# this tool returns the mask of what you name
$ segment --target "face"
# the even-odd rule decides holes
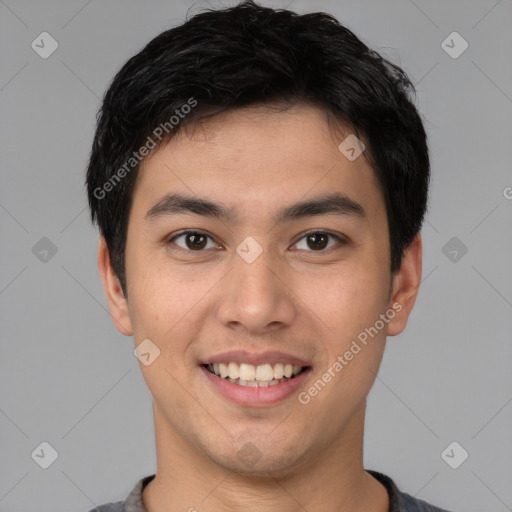
[[[129,221],[126,250],[127,301],[123,296],[112,271],[104,244],[100,248],[100,266],[115,323],[123,334],[133,334],[136,345],[148,339],[151,364],[139,365],[154,400],[156,430],[180,445],[187,456],[242,473],[287,472],[317,462],[343,445],[347,451],[363,433],[365,399],[374,381],[384,350],[386,335],[401,332],[414,302],[421,268],[420,240],[415,240],[399,274],[391,276],[389,238],[384,201],[374,173],[364,155],[350,161],[337,147],[351,131],[334,135],[322,111],[302,104],[284,112],[273,113],[260,108],[243,109],[220,115],[193,130],[182,131],[145,161],[137,179]]]

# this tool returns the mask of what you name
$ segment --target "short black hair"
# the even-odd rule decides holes
[[[248,0],[233,7],[201,12],[181,25],[163,32],[152,40],[137,54],[128,60],[114,78],[105,94],[97,118],[97,125],[87,170],[87,188],[92,221],[97,223],[108,248],[113,268],[126,296],[125,254],[127,230],[133,192],[140,163],[145,152],[166,142],[184,126],[231,109],[261,104],[292,104],[306,102],[323,110],[329,118],[349,127],[359,138],[368,141],[365,153],[378,179],[385,201],[389,228],[391,273],[400,269],[403,253],[420,230],[426,212],[430,169],[426,134],[419,114],[412,101],[414,87],[403,70],[368,47],[351,31],[329,14],[317,12],[300,15],[289,10],[267,8]]]

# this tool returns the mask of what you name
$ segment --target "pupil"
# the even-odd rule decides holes
[[[206,238],[204,235],[200,234],[189,234],[187,237],[187,246],[192,249],[201,249],[205,246],[205,242]],[[191,244],[188,243],[191,242]]]
[[[308,236],[308,243],[310,243],[310,248],[322,249],[326,247],[328,242],[328,236],[325,234],[320,234],[316,233]]]

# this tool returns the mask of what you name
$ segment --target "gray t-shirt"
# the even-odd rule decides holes
[[[400,492],[396,485],[390,478],[383,474],[370,470],[365,470],[385,486],[389,495],[390,505],[389,512],[450,512],[429,504],[422,500],[417,499],[405,493]],[[91,512],[147,512],[142,500],[142,492],[144,488],[156,475],[150,475],[139,480],[125,501],[104,504],[90,511]]]

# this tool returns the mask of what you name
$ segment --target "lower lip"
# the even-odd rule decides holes
[[[301,385],[309,373],[312,368],[308,368],[295,377],[289,379],[285,382],[270,386],[264,387],[250,387],[234,384],[208,371],[205,367],[201,366],[201,369],[206,377],[223,396],[236,403],[243,406],[264,406],[276,404],[291,396]]]

